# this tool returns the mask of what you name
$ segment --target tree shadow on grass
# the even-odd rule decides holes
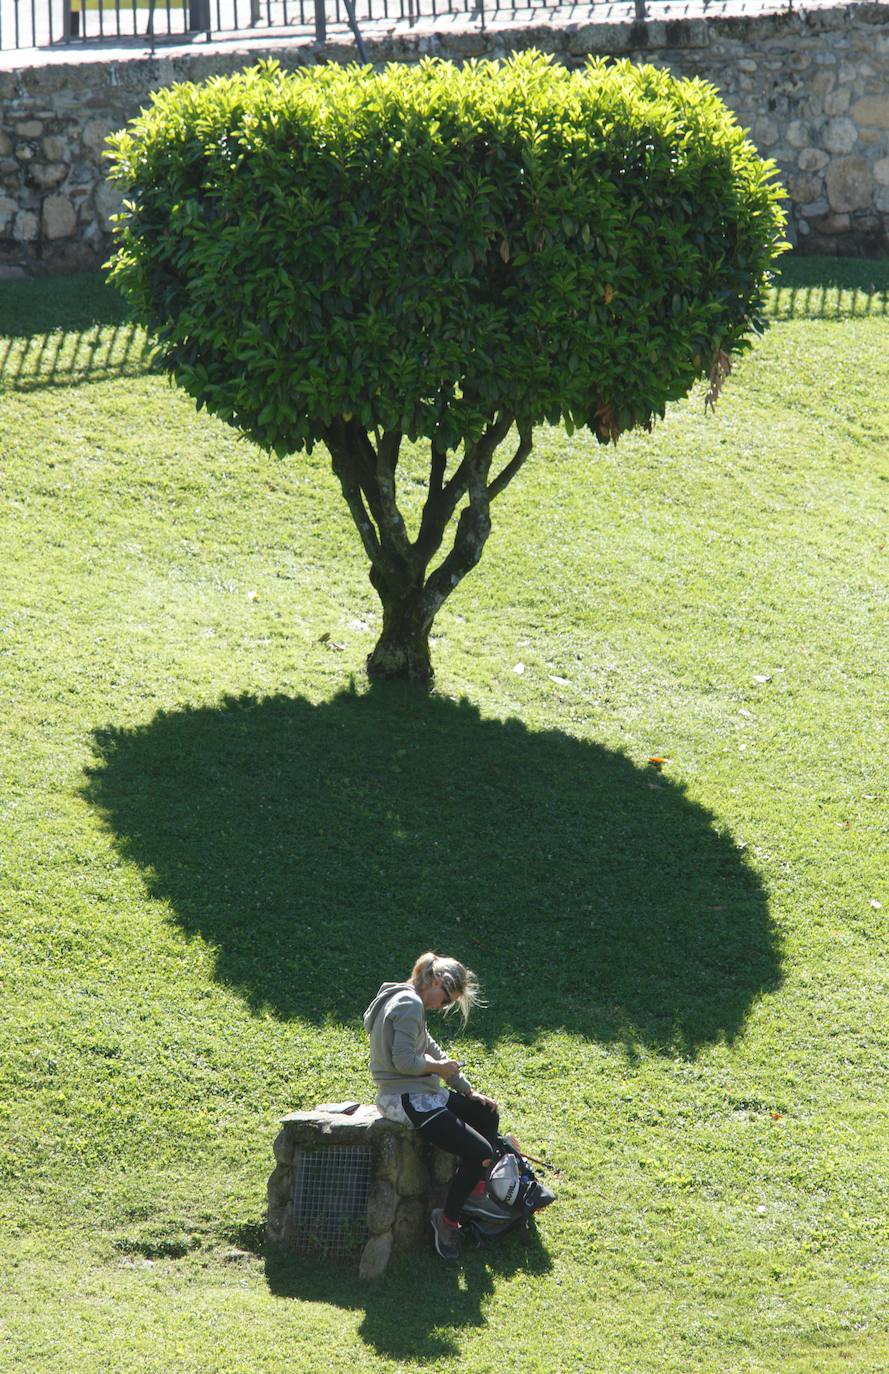
[[[220,704],[160,714],[142,727],[97,732],[98,758],[84,789],[111,829],[123,854],[142,868],[152,895],[169,903],[184,930],[209,942],[217,951],[216,976],[253,1006],[289,1018],[354,1024],[381,980],[406,976],[415,955],[428,946],[455,953],[480,972],[490,1006],[473,1020],[473,1033],[489,1044],[506,1033],[532,1043],[540,1031],[560,1029],[602,1042],[684,1056],[739,1033],[752,1002],[780,982],[780,952],[761,885],[731,837],[675,783],[617,753],[557,731],[534,732],[516,720],[485,720],[471,704],[389,688],[359,694],[349,690],[321,704],[285,697],[227,699]]]

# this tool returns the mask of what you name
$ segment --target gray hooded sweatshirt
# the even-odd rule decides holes
[[[370,1069],[379,1093],[392,1094],[433,1092],[442,1086],[440,1076],[427,1073],[424,1054],[444,1062],[449,1057],[427,1032],[423,1001],[411,983],[383,983],[364,1015],[363,1021],[370,1038]],[[461,1073],[447,1080],[446,1087],[470,1095],[473,1087]]]

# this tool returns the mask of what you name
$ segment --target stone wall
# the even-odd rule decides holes
[[[460,61],[469,56],[502,56],[511,49],[535,46],[551,52],[569,65],[580,65],[589,54],[624,55],[712,81],[764,154],[775,159],[790,197],[791,237],[803,251],[876,255],[889,253],[889,4],[856,3],[750,15],[692,16],[667,21],[580,23],[553,18],[542,24],[475,26],[404,27],[366,35],[371,61],[414,61],[429,53]],[[108,252],[110,221],[118,199],[102,178],[102,148],[106,135],[133,116],[158,86],[236,70],[268,55],[291,67],[324,60],[354,61],[352,39],[333,40],[322,48],[294,39],[235,49],[222,45],[167,49],[153,56],[137,50],[65,55],[0,72],[0,272],[64,270],[101,262]]]
[[[454,1157],[429,1145],[419,1133],[387,1121],[374,1106],[363,1106],[348,1116],[316,1108],[315,1112],[294,1112],[282,1119],[282,1128],[273,1145],[276,1164],[268,1183],[267,1235],[272,1244],[310,1254],[319,1242],[312,1234],[305,1234],[305,1225],[293,1203],[298,1160],[301,1153],[349,1149],[367,1150],[371,1156],[370,1181],[360,1237],[359,1275],[367,1279],[381,1275],[393,1254],[405,1253],[431,1241],[429,1222],[432,1206],[441,1206],[454,1168]]]

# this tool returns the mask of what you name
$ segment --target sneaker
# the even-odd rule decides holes
[[[442,1208],[435,1208],[431,1214],[431,1222],[434,1234],[436,1250],[443,1259],[452,1261],[460,1259],[459,1228],[452,1226],[445,1222]]]

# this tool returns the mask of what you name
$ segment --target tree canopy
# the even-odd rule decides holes
[[[428,631],[443,600],[478,559],[490,528],[490,504],[526,461],[535,426],[545,421],[590,429],[603,443],[653,420],[703,376],[716,395],[732,358],[762,326],[762,300],[784,227],[774,165],[761,159],[711,86],[625,61],[571,72],[536,52],[497,63],[391,65],[384,70],[328,65],[285,73],[273,62],[224,78],[162,90],[130,126],[111,140],[111,176],[127,193],[111,274],[155,339],[159,361],[198,403],[280,456],[326,444],[371,564],[371,579],[383,603],[384,632],[368,666],[377,673],[429,677]],[[429,442],[428,492],[419,528],[411,534],[397,504],[397,461],[404,438]],[[451,549],[432,567],[452,518],[459,515]],[[515,427],[517,445],[502,462],[496,451]]]

